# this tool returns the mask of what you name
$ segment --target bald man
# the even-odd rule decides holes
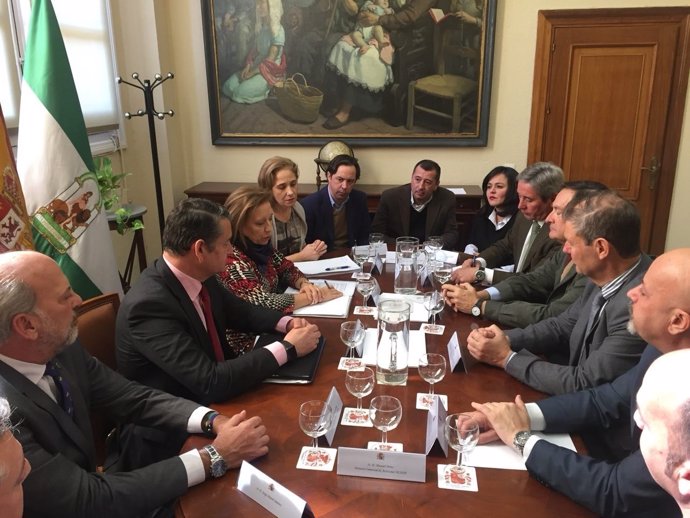
[[[631,316],[629,328],[649,343],[637,366],[612,382],[592,389],[554,397],[525,405],[518,394],[514,402],[472,404],[477,411],[474,415],[482,422],[482,443],[497,439],[516,449],[523,457],[529,473],[538,480],[602,516],[621,516],[641,518],[682,516],[673,498],[656,483],[646,466],[640,450],[640,433],[632,418],[636,405],[635,398],[645,373],[653,361],[662,354],[690,348],[690,248],[674,250],[662,255],[651,264],[640,285],[628,291]],[[629,426],[628,440],[633,444],[629,453],[615,461],[609,459],[588,457],[554,445],[534,435],[533,431],[581,433],[585,430],[605,437],[613,427],[622,424]]]
[[[653,479],[675,499],[684,517],[690,517],[690,376],[690,350],[681,350],[662,356],[651,365],[637,394],[638,409],[635,413],[635,421],[641,430],[640,441],[640,450]]]

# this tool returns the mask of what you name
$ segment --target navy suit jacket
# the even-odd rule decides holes
[[[668,518],[681,516],[680,510],[672,497],[667,493],[652,479],[639,450],[639,432],[633,420],[633,414],[636,407],[636,395],[645,373],[651,364],[661,354],[655,347],[647,346],[638,365],[612,382],[587,390],[549,398],[536,403],[544,414],[547,433],[596,431],[603,433],[619,424],[629,423],[631,436],[635,445],[635,450],[621,461],[614,463],[591,458],[541,440],[535,444],[526,462],[527,470],[540,482],[566,495],[580,504],[605,517],[622,517],[649,518],[662,516]]]
[[[310,243],[317,239],[323,240],[331,251],[334,247],[335,232],[333,218],[333,210],[328,192],[327,186],[301,200],[301,203],[304,209],[307,223],[307,231],[306,242]],[[345,206],[348,237],[348,247],[368,244],[371,221],[368,211],[366,193],[353,189]]]
[[[74,404],[73,419],[34,383],[5,363],[0,362],[0,394],[7,398],[13,411],[11,418],[16,427],[15,435],[22,445],[25,455],[33,469],[24,483],[25,518],[54,516],[59,517],[96,516],[100,518],[122,517],[126,518],[144,515],[184,494],[187,490],[187,475],[182,461],[176,456],[134,471],[112,474],[96,473],[95,449],[89,413],[93,407],[118,422],[132,422],[154,427],[163,432],[185,433],[189,417],[199,405],[128,381],[85,352],[76,342],[57,356],[64,377],[69,383]]]

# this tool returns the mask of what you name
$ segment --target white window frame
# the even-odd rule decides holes
[[[92,155],[97,156],[111,153],[126,147],[126,135],[124,129],[124,121],[119,86],[115,86],[114,91],[114,108],[117,115],[117,121],[113,126],[87,128],[88,136]],[[14,49],[14,60],[20,82],[21,82],[23,66],[25,55],[24,51],[26,38],[25,31],[25,17],[31,14],[25,10],[31,0],[7,0],[10,17],[10,24]],[[108,49],[110,53],[112,66],[112,82],[117,76],[117,59],[113,34],[110,0],[103,0],[105,5],[105,11],[107,23],[108,41]],[[17,127],[7,127],[13,149],[16,155],[17,139]]]

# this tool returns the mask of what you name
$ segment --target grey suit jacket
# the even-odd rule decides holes
[[[511,264],[517,266],[525,240],[529,231],[532,221],[526,219],[520,211],[515,215],[516,221],[505,237],[481,252],[479,256],[485,259],[487,267],[494,268]],[[549,238],[549,223],[544,223],[540,230],[531,247],[523,266],[522,273],[527,273],[537,268],[542,261],[563,247],[560,243]],[[493,280],[494,284],[517,274],[511,272],[505,272],[495,269]]]
[[[410,200],[411,194],[410,183],[384,191],[371,227],[371,232],[383,233],[388,244],[394,244],[397,237],[410,235]],[[425,237],[436,235],[442,236],[444,249],[455,249],[458,241],[456,207],[456,196],[446,188],[440,187],[434,192],[433,198],[427,206]]]
[[[128,381],[86,353],[76,342],[57,357],[63,367],[64,376],[70,385],[75,409],[73,420],[57,404],[32,382],[9,366],[0,361],[0,394],[7,397],[13,410],[12,421],[18,428],[15,433],[33,469],[24,483],[25,518],[44,517],[131,517],[143,515],[177,498],[187,491],[187,474],[178,456],[128,473],[96,474],[94,443],[88,410],[95,408],[119,422],[132,422],[178,432],[186,430],[188,418],[199,405]]]
[[[632,274],[608,301],[601,312],[600,318],[590,331],[585,345],[585,333],[593,299],[600,292],[600,288],[589,281],[581,297],[559,316],[550,318],[522,329],[514,329],[506,332],[513,350],[518,352],[506,365],[506,372],[532,387],[550,394],[560,394],[593,387],[612,380],[624,373],[637,363],[646,343],[642,339],[629,333],[627,329],[627,323],[629,319],[627,291],[638,284],[651,262],[650,258],[643,254]],[[556,356],[561,362],[567,354],[566,364],[555,363],[542,359],[540,355]]]
[[[487,300],[484,307],[484,316],[506,326],[523,328],[529,325],[562,313],[581,295],[587,282],[587,277],[578,273],[572,264],[566,275],[562,276],[566,262],[570,258],[564,252],[560,251],[547,258],[534,270],[525,274],[512,276],[494,286],[501,293],[501,300]]]

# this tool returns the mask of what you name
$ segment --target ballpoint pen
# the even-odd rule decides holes
[[[473,253],[471,263],[471,267],[475,267],[476,266],[476,262],[477,256],[478,255],[474,254]]]
[[[332,289],[334,288],[326,281],[324,281],[325,284],[327,288]]]
[[[327,271],[333,271],[347,269],[351,268],[348,266],[339,266],[337,267],[329,267],[324,270]]]

